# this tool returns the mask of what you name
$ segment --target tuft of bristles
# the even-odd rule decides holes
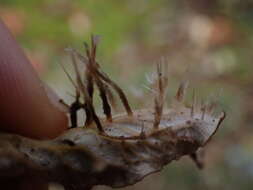
[[[71,128],[77,127],[77,111],[80,109],[84,109],[86,114],[86,121],[84,127],[89,128],[94,123],[101,134],[109,138],[125,140],[128,139],[143,139],[147,138],[145,131],[149,131],[143,121],[141,131],[136,132],[129,136],[114,134],[113,135],[106,133],[108,122],[114,127],[111,107],[114,101],[115,102],[111,87],[115,90],[119,97],[125,109],[130,122],[135,123],[136,119],[125,95],[122,89],[101,70],[98,62],[96,59],[97,46],[99,42],[99,36],[95,36],[91,35],[91,47],[88,43],[84,42],[85,51],[84,56],[76,50],[71,48],[67,49],[71,56],[72,62],[76,75],[76,80],[75,82],[67,72],[63,66],[63,68],[69,79],[76,89],[76,99],[69,107],[68,105],[71,121]],[[156,65],[156,72],[152,79],[149,79],[150,89],[154,96],[154,110],[152,111],[153,117],[153,131],[159,131],[159,125],[163,117],[164,104],[166,97],[166,93],[168,82],[168,77],[164,71],[167,71],[167,65],[162,58]],[[200,114],[200,119],[204,121],[206,114],[211,114],[215,107],[215,103],[206,104],[202,102],[200,106],[197,104],[195,90],[193,92],[193,100],[190,109],[190,118],[192,119],[196,117],[196,113]],[[179,113],[182,114],[186,111],[184,104],[186,92],[189,85],[189,81],[182,81],[180,84],[175,96],[175,99],[171,106]],[[102,118],[102,123],[96,113],[93,104],[94,85],[96,85],[99,91],[102,102],[104,113],[106,117],[106,123]],[[139,115],[139,121],[142,115],[151,117],[149,108],[145,110],[135,111],[135,115]],[[204,164],[199,164],[197,153],[193,153],[189,155],[199,168]],[[82,79],[82,75],[78,67],[77,59],[84,65],[85,70],[83,71],[84,79]],[[84,103],[80,103],[80,96],[82,95]],[[121,133],[125,130],[122,125]],[[110,131],[114,131],[113,130],[110,126]],[[192,121],[188,120],[189,124]]]
[[[188,82],[181,82],[170,108],[165,106],[166,94],[168,80],[163,68],[167,66],[162,61],[157,64],[156,79],[152,81],[152,90],[154,97],[154,107],[149,109],[132,110],[122,89],[102,71],[96,59],[96,55],[98,40],[98,36],[91,36],[91,46],[84,42],[85,50],[84,55],[73,49],[66,49],[70,54],[75,72],[75,78],[70,75],[62,65],[64,71],[75,88],[75,101],[69,105],[61,101],[68,109],[71,123],[70,129],[56,139],[47,141],[39,141],[12,134],[0,133],[0,174],[3,179],[21,178],[31,174],[41,177],[45,181],[61,183],[68,190],[74,190],[89,189],[96,185],[107,185],[113,187],[122,187],[136,183],[148,175],[161,170],[165,165],[186,155],[190,156],[199,168],[203,168],[203,164],[197,153],[198,149],[206,145],[214,135],[225,117],[224,111],[218,116],[214,115],[213,111],[215,107],[214,103],[203,103],[199,104],[194,91],[192,105],[187,107],[184,102]],[[105,119],[97,115],[93,103],[94,89],[98,88],[105,116]],[[113,115],[110,107],[114,105],[113,89],[117,94],[125,109],[126,113]],[[77,111],[81,109],[85,110],[86,118],[84,127],[77,127]],[[79,64],[84,64],[84,70],[79,69]]]
[[[76,112],[80,109],[84,109],[86,114],[86,121],[84,127],[87,128],[92,128],[94,122],[101,135],[109,138],[122,140],[133,139],[144,139],[148,138],[146,134],[147,133],[151,134],[158,131],[161,121],[163,122],[167,114],[163,114],[164,110],[164,103],[166,98],[166,94],[168,82],[168,77],[164,71],[168,71],[167,66],[163,58],[156,65],[156,72],[151,79],[148,80],[151,87],[150,89],[154,96],[154,107],[153,111],[149,109],[137,110],[133,112],[122,89],[101,70],[98,62],[96,59],[97,46],[99,42],[99,37],[91,35],[91,48],[88,43],[84,43],[85,51],[85,55],[83,55],[76,50],[69,48],[67,50],[71,56],[76,75],[76,83],[63,67],[64,70],[68,77],[76,88],[76,100],[69,106],[72,128],[77,127],[77,116]],[[182,81],[179,86],[172,104],[172,108],[176,110],[176,114],[184,115],[188,111],[190,116],[186,123],[195,123],[190,120],[199,119],[204,121],[206,115],[211,115],[215,107],[215,103],[206,104],[202,102],[199,106],[196,99],[195,90],[193,92],[193,99],[190,109],[186,108],[184,104],[186,92],[189,85],[189,81]],[[118,117],[114,120],[112,116],[111,105],[115,101],[113,95],[111,88],[114,89],[119,96],[122,103],[126,111],[127,115],[122,117],[126,117],[129,123],[132,123],[132,127],[127,128],[133,131],[130,136],[123,133],[127,133],[123,123],[122,129],[115,134],[110,132],[115,130],[113,127],[115,122],[119,126]],[[93,106],[93,101],[94,85],[96,85],[99,91],[102,102],[104,113],[106,117],[106,121],[100,119],[97,115]],[[199,168],[203,167],[199,160],[195,152],[189,155]],[[152,130],[145,125],[146,120],[142,121],[143,117],[152,117],[153,114],[152,126]],[[85,71],[83,71],[85,78],[82,80],[81,74],[78,68],[77,58],[85,67]],[[83,98],[83,104],[79,102],[80,92]],[[142,120],[141,128],[134,123],[139,123]],[[226,115],[223,113],[221,118]],[[139,118],[135,118],[137,114]],[[110,126],[108,128],[108,122]],[[135,127],[137,129],[131,129]],[[170,116],[168,119],[171,120]],[[168,109],[164,111],[167,112]]]
[[[67,50],[70,54],[72,59],[72,63],[75,70],[76,76],[76,84],[68,73],[68,77],[76,88],[78,93],[76,100],[73,104],[79,103],[80,92],[84,103],[77,108],[84,109],[86,114],[86,120],[85,125],[86,127],[90,125],[94,122],[100,132],[104,132],[103,128],[99,119],[96,113],[93,105],[93,101],[94,85],[96,85],[99,91],[103,106],[104,113],[106,116],[107,121],[112,122],[112,117],[111,104],[113,104],[114,99],[113,94],[109,86],[112,87],[119,96],[128,115],[128,116],[132,116],[132,110],[124,93],[121,88],[104,73],[100,69],[99,65],[96,59],[96,55],[97,45],[99,40],[98,36],[91,36],[91,47],[86,43],[84,43],[85,51],[85,55],[83,55],[76,50],[69,48]],[[85,69],[84,74],[85,78],[83,81],[80,73],[76,58],[80,62],[85,65]],[[72,109],[70,104],[70,115],[76,115],[77,109]],[[75,123],[76,121],[72,122],[72,127],[76,127]]]

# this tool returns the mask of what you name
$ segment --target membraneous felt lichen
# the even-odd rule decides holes
[[[0,133],[0,174],[2,178],[17,178],[29,175],[34,175],[44,179],[45,181],[61,183],[66,189],[88,189],[96,185],[107,185],[113,187],[123,187],[135,183],[139,181],[149,174],[159,171],[164,166],[174,160],[176,160],[185,155],[194,155],[198,148],[203,147],[215,133],[225,116],[224,112],[217,116],[213,114],[214,104],[198,105],[195,96],[191,106],[185,106],[184,99],[187,83],[181,84],[170,108],[164,107],[167,79],[162,70],[162,65],[158,63],[157,72],[157,80],[154,81],[154,107],[148,109],[132,110],[122,89],[101,70],[96,59],[96,53],[97,41],[96,37],[92,37],[91,48],[85,43],[86,51],[86,55],[82,55],[74,50],[70,49],[73,63],[76,73],[76,80],[72,82],[76,89],[76,100],[68,107],[72,124],[70,129],[56,139],[47,141],[39,141],[30,139],[17,135]],[[112,115],[111,111],[112,89],[117,93],[127,113]],[[94,85],[98,88],[102,101],[105,118],[99,117],[96,113],[93,104]],[[84,109],[86,114],[86,121],[84,127],[77,127],[77,117],[76,112],[80,109]],[[77,61],[85,65],[85,76],[83,77],[78,67]]]

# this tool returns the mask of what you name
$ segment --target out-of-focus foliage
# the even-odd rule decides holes
[[[144,106],[152,106],[149,92],[142,86],[147,85],[145,77],[153,69],[154,63],[163,58],[168,64],[169,86],[167,103],[169,104],[173,93],[180,80],[190,80],[190,89],[195,88],[198,95],[199,100],[208,101],[218,99],[220,105],[227,113],[227,118],[211,143],[206,147],[205,156],[206,168],[201,172],[186,158],[167,166],[161,173],[147,178],[140,183],[127,189],[159,189],[163,190],[168,189],[253,189],[253,132],[252,128],[253,120],[253,2],[249,0],[179,0],[175,1],[159,0],[154,1],[148,0],[55,0],[0,0],[0,16],[10,28],[25,50],[31,61],[42,77],[64,97],[71,101],[72,97],[68,93],[74,94],[73,88],[56,62],[64,63],[68,68],[69,58],[63,48],[71,46],[81,49],[82,42],[88,39],[91,33],[100,34],[102,38],[98,56],[102,66],[123,88],[127,93],[132,105],[137,108]],[[109,189],[103,186],[96,189]]]

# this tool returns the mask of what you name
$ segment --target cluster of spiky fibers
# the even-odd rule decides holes
[[[69,48],[76,74],[76,81],[68,75],[76,89],[76,101],[66,108],[69,112],[71,123],[70,129],[56,139],[45,141],[34,140],[17,135],[5,133],[0,133],[0,174],[2,178],[12,178],[21,177],[29,173],[42,178],[47,181],[60,183],[67,189],[89,189],[96,185],[107,185],[113,187],[123,187],[138,182],[148,175],[161,170],[163,166],[186,155],[190,156],[201,166],[196,157],[195,152],[207,143],[215,133],[225,116],[224,111],[217,117],[213,112],[213,104],[199,105],[194,96],[192,106],[185,106],[184,99],[187,83],[181,84],[170,108],[164,107],[167,79],[162,70],[162,64],[157,65],[157,78],[154,82],[154,107],[148,109],[132,110],[122,89],[102,71],[96,59],[97,37],[92,37],[91,47],[86,44],[86,55],[82,55],[75,50]],[[97,115],[93,103],[93,97],[94,85],[98,88],[103,105],[104,112],[106,117],[102,118]],[[111,107],[113,96],[113,89],[118,95],[127,112],[113,116],[111,112]],[[84,109],[86,114],[86,121],[84,127],[77,127],[77,114],[78,109]],[[85,65],[84,77],[80,73],[78,63]]]

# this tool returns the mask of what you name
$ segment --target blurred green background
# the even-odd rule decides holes
[[[215,99],[219,100],[220,108],[226,111],[227,117],[217,134],[204,150],[205,169],[200,172],[188,158],[184,158],[169,165],[160,173],[151,175],[139,183],[126,189],[164,190],[169,189],[187,190],[206,189],[253,189],[253,63],[253,2],[249,0],[242,1],[238,0],[155,0],[74,0],[0,0],[0,16],[8,26],[26,52],[33,65],[44,81],[54,88],[60,96],[68,102],[73,101],[74,90],[58,63],[63,63],[67,68],[70,62],[68,54],[63,50],[67,47],[71,46],[83,51],[82,42],[88,40],[91,34],[99,34],[102,39],[99,49],[98,58],[103,69],[115,80],[119,83],[127,94],[133,107],[140,108],[150,105],[150,94],[144,87],[147,83],[145,76],[150,74],[154,68],[154,64],[162,58],[168,63],[169,86],[167,103],[169,104],[179,82],[186,79],[190,81],[190,89],[196,88],[199,99],[209,101]],[[107,187],[96,187],[96,190],[111,189]],[[192,90],[188,90],[190,98]]]

